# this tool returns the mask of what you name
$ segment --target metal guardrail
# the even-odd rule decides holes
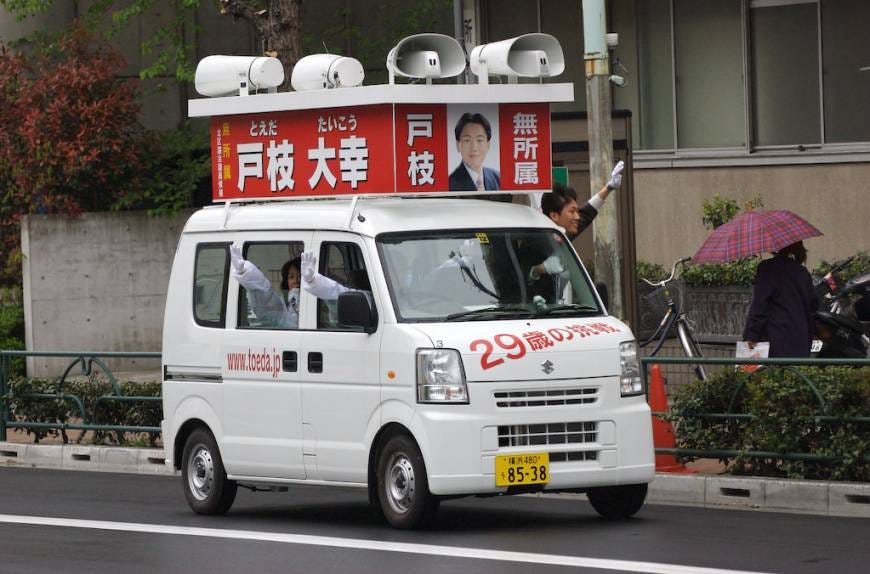
[[[118,432],[157,433],[161,431],[160,427],[144,426],[99,424],[97,417],[99,404],[113,402],[162,402],[162,397],[134,396],[124,396],[116,378],[103,359],[128,358],[161,359],[161,352],[49,352],[6,350],[0,350],[0,441],[7,441],[7,428],[72,430]],[[22,397],[37,400],[55,400],[70,401],[76,405],[81,423],[59,423],[10,420],[7,402],[10,397],[8,383],[10,360],[15,357],[47,357],[72,359],[62,375],[55,381],[55,393],[26,393]],[[64,385],[76,366],[81,366],[81,372],[75,375],[90,376],[94,371],[95,365],[105,375],[112,388],[112,393],[97,398],[90,419],[87,415],[84,403],[81,397],[64,392]]]
[[[670,364],[731,366],[756,365],[771,368],[775,371],[787,371],[795,373],[801,381],[809,387],[823,410],[828,408],[816,385],[805,373],[796,368],[806,366],[816,367],[837,366],[870,367],[870,359],[859,359],[773,358],[764,359],[756,358],[699,358],[654,356],[641,358],[642,369],[645,388],[649,391],[648,366],[655,364],[663,365]],[[669,454],[679,456],[706,458],[733,458],[738,457],[789,460],[798,460],[812,462],[830,462],[838,460],[838,457],[809,453],[800,453],[723,449],[704,450],[698,449],[656,447],[655,454]],[[758,416],[750,413],[732,413],[738,397],[743,390],[745,383],[741,383],[734,390],[726,413],[681,413],[680,416],[686,417],[716,419],[754,419]],[[868,416],[850,417],[841,417],[822,414],[812,417],[816,425],[827,422],[861,423],[870,424],[870,412]],[[670,412],[653,411],[652,415],[661,419]],[[870,453],[860,458],[863,463],[870,463]],[[749,378],[756,374],[765,371],[760,369],[750,374]]]

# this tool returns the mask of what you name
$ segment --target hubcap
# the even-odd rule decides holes
[[[414,470],[411,462],[404,453],[397,453],[392,457],[388,466],[388,474],[385,487],[387,499],[392,509],[398,513],[407,513],[413,505],[415,492],[415,479]]]
[[[187,473],[187,480],[190,491],[196,499],[202,501],[207,499],[211,494],[214,484],[215,473],[213,460],[210,452],[204,445],[200,444],[193,449],[188,462]]]

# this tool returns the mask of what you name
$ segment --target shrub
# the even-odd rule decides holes
[[[23,307],[19,306],[0,306],[0,350],[22,350],[25,348],[24,341],[24,324]],[[24,374],[24,359],[20,357],[14,357],[9,359],[7,376],[18,376]]]
[[[870,465],[861,459],[870,454],[870,422],[827,421],[816,417],[856,418],[870,416],[870,368],[828,367],[813,367],[796,369],[764,368],[751,375],[738,371],[726,371],[705,381],[686,385],[676,396],[668,419],[675,423],[677,447],[693,449],[734,449],[741,452],[736,456],[721,459],[733,474],[828,480],[870,481]],[[781,453],[807,453],[835,457],[833,462],[751,458],[744,454],[751,451],[767,451]],[[750,419],[710,419],[691,416],[700,413],[726,413],[734,398],[731,412],[753,415]],[[812,381],[818,393],[808,384],[806,379]]]
[[[64,396],[72,395],[80,399],[84,407],[84,422],[95,424],[119,426],[148,426],[159,427],[162,419],[162,405],[159,401],[149,402],[143,401],[97,400],[102,397],[113,396],[113,389],[108,380],[97,376],[92,376],[85,380],[66,381],[61,388],[56,381],[18,377],[10,380],[9,395],[10,418],[17,421],[63,423],[82,420],[81,413],[76,402]],[[99,430],[94,432],[94,444],[114,444],[118,445],[146,443],[155,447],[159,433],[137,433]],[[157,382],[129,382],[119,383],[120,395],[126,397],[161,397],[161,384]],[[27,435],[33,435],[36,443],[47,436],[60,436],[65,444],[69,442],[67,431],[56,429],[26,429]],[[31,393],[53,394],[54,398],[36,398],[25,396]],[[82,442],[85,432],[80,432],[76,442]]]
[[[721,286],[725,285],[746,286],[753,285],[758,264],[760,260],[757,256],[750,258],[722,264],[709,264],[689,265],[683,270],[682,277],[688,286]]]
[[[640,260],[636,264],[636,271],[638,279],[646,279],[652,282],[656,282],[666,278],[669,276],[669,271],[659,264]]]
[[[860,251],[854,254],[854,258],[849,265],[835,274],[839,285],[843,285],[849,280],[857,276],[870,272],[870,252],[864,251]],[[828,262],[823,260],[812,272],[814,276],[822,277],[828,273],[836,262]]]

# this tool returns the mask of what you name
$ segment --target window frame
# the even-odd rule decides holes
[[[216,241],[212,242],[204,242],[196,244],[194,260],[192,288],[191,309],[194,320],[197,325],[207,328],[226,329],[227,304],[229,287],[230,256],[229,247],[232,242],[224,241]],[[197,295],[197,272],[199,265],[201,251],[207,249],[216,247],[222,247],[224,251],[224,266],[222,280],[222,286],[220,312],[220,317],[218,321],[209,321],[201,319],[198,315],[196,309]]]

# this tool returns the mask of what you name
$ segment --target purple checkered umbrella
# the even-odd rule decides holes
[[[822,232],[799,216],[788,210],[769,210],[765,211],[748,211],[740,214],[730,221],[715,229],[692,258],[692,263],[723,263],[769,252],[775,252],[793,243],[811,237],[822,235]]]

